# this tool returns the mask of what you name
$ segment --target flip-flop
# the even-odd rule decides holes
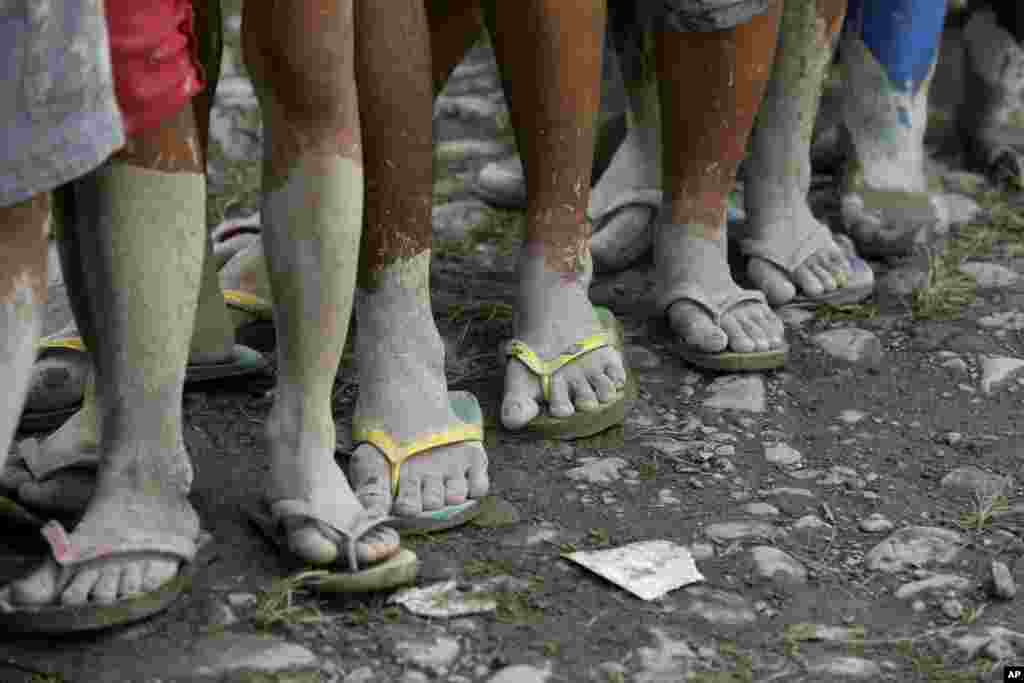
[[[624,333],[620,324],[608,308],[594,306],[603,331],[577,342],[568,352],[545,362],[522,340],[511,340],[503,346],[503,355],[506,362],[516,359],[529,369],[540,380],[543,399],[546,404],[550,401],[552,376],[560,369],[582,356],[595,350],[611,346],[624,355]],[[561,418],[543,412],[528,423],[523,430],[548,439],[569,440],[588,437],[604,431],[623,422],[630,401],[635,398],[637,391],[635,379],[627,368],[627,382],[617,398],[593,412],[577,411],[569,417]]]
[[[353,446],[365,443],[376,447],[389,463],[393,500],[400,490],[400,466],[412,457],[435,448],[462,443],[483,441],[483,420],[482,411],[476,397],[471,393],[463,391],[450,391],[449,396],[450,409],[460,422],[443,433],[420,436],[409,442],[397,443],[391,435],[382,430],[369,428],[353,421]],[[427,533],[445,530],[463,525],[475,518],[480,512],[479,501],[471,499],[463,503],[411,516],[397,515],[388,518],[388,525],[402,533]]]
[[[308,502],[296,499],[283,499],[269,505],[265,500],[259,509],[247,510],[250,521],[281,553],[290,554],[287,538],[282,524],[286,518],[301,517],[317,523],[318,530],[343,550],[343,561],[347,562],[348,570],[334,571],[324,570],[319,577],[309,582],[309,587],[316,591],[326,593],[359,593],[383,591],[414,583],[418,570],[418,557],[409,549],[401,549],[392,557],[360,570],[355,549],[356,541],[371,530],[390,521],[387,517],[370,518],[361,516],[349,530],[341,529],[314,512],[312,505]]]
[[[843,253],[849,266],[850,276],[839,288],[814,297],[800,294],[784,305],[793,307],[812,308],[822,304],[847,305],[858,303],[872,295],[874,288],[874,274],[867,262],[860,258],[851,239],[845,235],[831,235],[826,229],[816,229],[807,233],[795,250],[791,249],[791,242],[769,239],[745,239],[740,242],[740,250],[746,258],[759,257],[775,265],[792,281],[794,271],[810,257],[819,251],[831,247],[834,242]]]
[[[776,369],[784,366],[788,357],[789,345],[784,343],[781,348],[760,352],[742,352],[728,351],[709,353],[685,342],[670,328],[666,314],[672,305],[683,300],[699,305],[711,318],[714,325],[719,326],[722,315],[737,305],[747,302],[757,302],[767,305],[764,294],[757,290],[738,289],[719,303],[710,298],[700,286],[693,284],[684,284],[672,288],[658,299],[659,317],[667,334],[675,340],[672,348],[681,358],[700,368],[721,372],[758,371]]]
[[[5,466],[7,472],[17,467],[22,471],[20,477],[15,476],[15,486],[5,487],[0,495],[0,519],[5,523],[38,526],[43,526],[42,518],[55,518],[67,522],[74,522],[84,511],[84,503],[80,509],[37,506],[16,497],[16,487],[31,480],[40,484],[60,472],[73,469],[94,473],[100,465],[98,451],[92,448],[78,449],[71,451],[52,451],[41,448],[37,440],[29,438],[17,443],[17,453],[12,453]]]
[[[205,363],[189,363],[186,368],[186,385],[196,383],[242,376],[248,376],[267,372],[269,364],[263,354],[247,346],[236,344],[233,348],[232,358],[223,362]],[[73,378],[68,384],[72,385],[68,393],[78,397],[63,404],[41,409],[26,410],[22,414],[18,428],[27,432],[40,432],[57,428],[81,407],[86,377]],[[85,344],[80,336],[52,336],[41,340],[38,349],[37,361],[56,354],[82,354],[86,352]]]
[[[126,537],[111,544],[98,545],[84,549],[73,547],[66,531],[58,522],[50,521],[42,529],[42,534],[48,545],[53,558],[62,568],[57,585],[64,584],[72,578],[81,567],[105,562],[112,556],[122,556],[137,553],[157,553],[180,559],[182,563],[176,576],[155,590],[134,597],[121,599],[111,604],[88,603],[83,605],[43,605],[39,606],[13,605],[0,597],[0,630],[13,633],[32,634],[63,634],[104,629],[136,622],[164,611],[179,599],[191,582],[195,572],[195,559],[198,552],[213,539],[209,534],[201,533],[198,539],[168,538],[157,540],[143,537],[136,541]]]

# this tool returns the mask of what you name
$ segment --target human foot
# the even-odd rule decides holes
[[[608,332],[588,298],[587,293],[591,272],[588,262],[578,272],[570,275],[548,271],[543,257],[525,245],[519,265],[520,288],[514,344],[520,343],[530,350],[541,363],[550,364],[566,354],[572,356],[586,350],[585,341]],[[622,399],[627,377],[622,354],[614,345],[609,343],[578,356],[552,373],[546,390],[541,376],[513,354],[507,363],[501,423],[510,430],[521,430],[541,414],[546,402],[548,415],[557,419],[569,418],[577,413],[595,413]]]
[[[433,319],[429,301],[427,278],[429,251],[386,267],[377,278],[373,288],[359,291],[356,306],[357,324],[356,355],[361,385],[352,425],[356,434],[379,433],[403,448],[466,428],[467,422],[455,410],[445,377],[443,344]],[[352,455],[348,472],[360,500],[371,514],[391,514],[401,517],[416,517],[485,496],[488,490],[487,457],[480,440],[468,440],[435,447],[408,458],[400,467],[397,482],[393,481],[391,465],[380,449],[369,443],[358,443]]]
[[[658,310],[664,312],[670,328],[690,348],[700,354],[719,354],[729,351],[741,354],[780,352],[785,348],[783,323],[765,303],[764,295],[757,291],[740,289],[733,280],[729,270],[723,236],[719,236],[718,231],[708,232],[702,226],[690,225],[685,226],[659,222],[655,231],[655,255],[659,283]]]
[[[46,525],[44,533],[54,556],[28,576],[0,589],[0,605],[8,610],[42,606],[79,606],[88,604],[107,605],[154,591],[177,577],[182,562],[194,559],[199,532],[198,517],[186,498],[192,472],[183,448],[168,459],[155,457],[153,461],[175,475],[159,478],[161,483],[155,487],[138,482],[136,477],[108,470],[103,473],[98,493],[91,501],[81,521],[69,537],[58,525]],[[125,462],[123,455],[110,460]]]

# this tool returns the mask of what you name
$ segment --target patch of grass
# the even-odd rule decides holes
[[[637,477],[641,480],[648,481],[656,479],[659,468],[657,463],[653,461],[641,463],[636,467],[639,473]]]
[[[915,320],[949,319],[958,317],[964,307],[974,302],[976,298],[976,284],[973,278],[959,270],[961,259],[955,252],[939,253],[931,252],[928,256],[928,267],[927,280],[924,287],[914,292],[912,307],[913,316]]]
[[[740,653],[736,644],[731,641],[721,641],[718,646],[719,655],[725,660],[732,662],[735,668],[731,671],[707,672],[691,673],[686,680],[695,683],[750,683],[754,682],[753,671],[753,660],[749,656]]]
[[[477,301],[465,305],[459,304],[450,306],[446,313],[447,323],[456,324],[478,322],[487,323],[495,320],[504,321],[512,321],[514,312],[512,306],[503,302],[485,301]]]
[[[257,629],[265,630],[281,625],[312,625],[324,623],[327,619],[316,607],[296,604],[296,598],[309,583],[325,575],[324,571],[308,571],[274,581],[269,588],[258,595],[253,617]]]
[[[610,544],[610,534],[606,529],[598,527],[599,528],[591,528],[588,532],[587,539],[592,545],[599,546],[606,546]]]
[[[65,683],[64,677],[58,673],[49,673],[37,672],[32,675],[29,683]]]
[[[876,318],[879,314],[879,307],[875,304],[846,304],[840,305],[824,304],[817,307],[815,311],[815,315],[817,319],[825,322],[830,322],[864,320],[871,320]]]
[[[440,255],[450,257],[469,257],[477,251],[477,247],[483,244],[494,244],[500,254],[507,255],[520,243],[525,230],[525,212],[512,210],[492,209],[484,215],[483,219],[469,231],[468,235],[463,240],[449,240],[440,245],[437,250]]]
[[[541,646],[541,650],[545,657],[555,657],[560,653],[561,649],[560,643],[553,641],[545,641]]]
[[[468,578],[484,578],[508,575],[514,572],[509,563],[502,561],[470,560],[463,565],[463,575]]]
[[[501,623],[517,625],[524,625],[536,623],[541,620],[544,611],[536,607],[528,591],[502,591],[492,594],[497,604],[496,619]]]

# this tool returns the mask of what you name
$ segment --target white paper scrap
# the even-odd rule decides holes
[[[654,600],[678,588],[705,580],[704,576],[700,573],[690,552],[686,547],[664,540],[638,542],[612,549],[596,551],[579,551],[562,556],[583,566],[644,600]]]
[[[412,613],[420,616],[438,618],[447,618],[492,612],[497,609],[497,603],[492,594],[482,591],[459,591],[456,581],[451,580],[433,584],[422,587],[413,587],[399,590],[387,602],[402,605]]]

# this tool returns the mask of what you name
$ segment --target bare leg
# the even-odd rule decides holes
[[[71,244],[78,254],[88,309],[76,308],[91,318],[78,321],[96,363],[96,388],[102,423],[101,461],[96,492],[70,539],[71,546],[85,552],[143,536],[161,547],[190,545],[198,536],[198,519],[187,499],[193,473],[182,438],[181,403],[185,366],[194,318],[202,255],[204,185],[192,112],[187,108],[159,128],[138,135],[105,166],[74,183],[75,237]],[[152,553],[136,552],[119,559],[116,555],[101,567],[81,569],[67,582],[59,582],[59,566],[52,560],[5,591],[12,602],[25,604],[107,602],[156,588],[177,574],[178,561],[155,549]]]
[[[746,169],[745,199],[748,218],[744,251],[751,255],[747,270],[753,284],[765,293],[770,304],[779,305],[790,302],[799,292],[808,297],[816,297],[841,287],[850,275],[847,259],[825,226],[813,216],[807,200],[811,177],[810,145],[823,83],[846,9],[846,0],[785,0],[775,64],[752,139],[752,154]]]
[[[726,253],[726,221],[727,199],[767,82],[774,51],[781,3],[775,3],[770,11],[737,28],[703,33],[656,32],[656,45],[663,131],[665,207],[655,234],[654,250],[661,290],[659,306],[667,314],[671,328],[689,344],[705,352],[719,352],[728,349],[738,352],[769,351],[783,344],[783,324],[764,303],[738,298],[740,291],[730,275]],[[708,307],[724,309],[717,321],[709,315]]]
[[[363,510],[334,459],[336,436],[331,407],[331,392],[350,322],[363,204],[363,175],[359,119],[353,70],[353,10],[351,0],[264,0],[245,4],[243,19],[243,50],[259,96],[266,127],[264,143],[263,217],[269,275],[278,332],[278,395],[266,425],[271,466],[265,494],[266,502],[301,501],[338,528],[349,528]],[[302,559],[318,564],[331,563],[340,551],[310,518],[285,519],[291,550]],[[397,533],[384,529],[369,533],[357,546],[357,554],[365,563],[391,556],[398,548]]]

